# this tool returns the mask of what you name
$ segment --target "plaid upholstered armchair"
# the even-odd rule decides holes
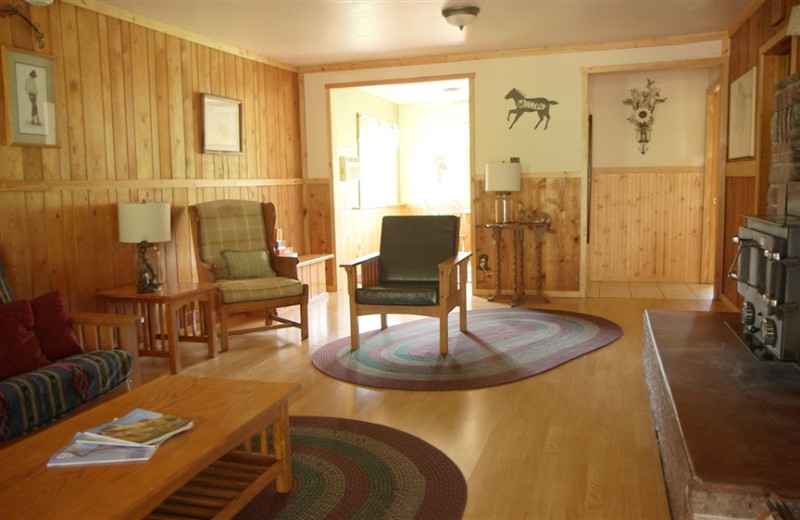
[[[292,257],[278,256],[275,251],[275,236],[276,212],[273,204],[241,200],[219,200],[190,206],[189,211],[199,280],[203,282],[216,282],[218,287],[218,306],[220,318],[221,348],[228,351],[229,335],[289,327],[299,327],[302,339],[308,338],[308,287],[298,279],[296,267],[299,259]],[[250,312],[266,310],[265,325],[232,328],[230,318],[233,314]],[[276,309],[292,305],[300,305],[300,322],[277,316]]]
[[[466,293],[467,263],[472,252],[459,252],[459,217],[450,215],[442,216],[384,216],[382,223],[380,252],[367,255],[341,265],[346,270],[350,304],[351,350],[359,349],[359,336],[358,317],[362,315],[381,314],[381,329],[386,329],[386,314],[414,314],[439,317],[439,340],[441,356],[448,354],[448,313],[458,305],[461,332],[467,332]]]

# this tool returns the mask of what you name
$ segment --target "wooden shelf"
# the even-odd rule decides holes
[[[153,520],[181,519],[190,518],[207,518],[222,519],[231,518],[262,491],[268,484],[274,480],[280,471],[280,465],[274,456],[234,451],[223,457],[196,476],[168,498],[146,518]]]

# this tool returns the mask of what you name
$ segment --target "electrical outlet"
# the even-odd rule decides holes
[[[489,258],[488,254],[480,254],[479,257],[478,269],[479,269],[483,272],[486,277],[491,276],[491,270],[489,266]]]

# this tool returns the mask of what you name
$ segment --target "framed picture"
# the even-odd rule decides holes
[[[755,132],[755,110],[756,68],[754,67],[731,83],[730,92],[729,131],[729,139],[728,158],[731,159],[754,156],[755,152],[754,136]]]
[[[203,117],[203,153],[242,154],[241,128],[242,114],[242,101],[206,94],[201,94]]]
[[[57,146],[57,136],[54,77],[54,62],[52,57],[11,48],[2,47],[4,112],[4,143],[9,144],[39,146]]]

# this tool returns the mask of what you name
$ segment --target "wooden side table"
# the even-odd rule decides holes
[[[99,292],[98,296],[104,300],[110,312],[137,314],[144,317],[144,332],[140,341],[140,356],[169,357],[171,374],[178,374],[181,368],[180,361],[179,344],[181,340],[207,343],[209,358],[216,357],[216,283],[168,283],[163,285],[161,291],[150,293],[138,293],[135,284]],[[199,315],[202,319],[196,320]]]
[[[309,254],[307,255],[299,255],[299,261],[297,265],[298,278],[309,286],[309,302],[327,298],[326,271],[326,265],[327,261],[334,258],[334,254]]]
[[[542,278],[542,244],[544,240],[544,233],[549,230],[550,222],[517,223],[486,223],[485,227],[492,230],[496,262],[495,277],[495,293],[488,301],[497,301],[501,296],[501,272],[500,243],[502,230],[507,229],[513,231],[512,266],[512,286],[511,307],[516,306],[522,298],[526,298],[524,286],[524,230],[529,229],[536,229],[536,239],[534,247],[537,276],[536,294],[527,298],[534,301],[549,302],[549,299],[544,296],[542,289],[543,285]]]

